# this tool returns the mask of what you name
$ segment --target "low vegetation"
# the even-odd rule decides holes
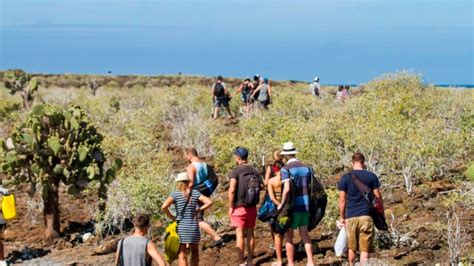
[[[37,94],[36,102],[55,106],[57,112],[66,112],[68,106],[80,106],[89,122],[103,137],[100,147],[108,158],[121,158],[124,164],[116,179],[109,185],[107,206],[100,218],[103,226],[111,224],[121,226],[129,216],[139,212],[147,212],[154,215],[155,219],[165,219],[158,209],[174,185],[171,177],[186,166],[181,155],[182,148],[192,146],[215,165],[224,185],[227,174],[234,165],[231,152],[237,146],[244,146],[250,149],[250,161],[260,169],[263,155],[267,159],[284,141],[293,141],[299,150],[299,158],[313,166],[330,191],[330,200],[324,223],[328,228],[334,228],[334,221],[337,217],[337,194],[334,185],[338,176],[348,169],[351,155],[357,150],[366,154],[368,169],[380,176],[384,191],[388,196],[395,188],[404,188],[407,198],[422,193],[430,193],[426,183],[443,180],[460,184],[464,182],[472,184],[473,176],[474,148],[474,91],[466,89],[444,89],[424,84],[419,76],[403,72],[379,77],[352,90],[352,95],[345,104],[334,100],[334,87],[323,87],[322,99],[311,98],[305,83],[274,82],[274,98],[268,111],[256,111],[234,124],[222,119],[214,122],[211,118],[212,105],[209,88],[213,81],[209,78],[176,76],[152,77],[93,77],[101,86],[94,97],[90,96],[87,76],[66,75],[62,76],[46,75],[37,76],[43,87]],[[18,98],[0,92],[3,100],[0,106],[0,127],[7,128],[25,121],[23,112],[17,108]],[[239,111],[240,97],[234,97],[231,103],[232,110]],[[214,219],[218,221],[225,219],[226,211],[216,211]],[[228,83],[233,91],[237,90],[238,81],[232,78]],[[225,199],[216,196],[217,206],[224,206]],[[458,194],[467,195],[461,188]],[[6,139],[10,132],[1,136]]]

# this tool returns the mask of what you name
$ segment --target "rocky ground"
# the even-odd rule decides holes
[[[19,216],[17,220],[10,222],[5,232],[5,250],[11,262],[15,264],[48,265],[113,265],[115,243],[124,235],[109,235],[103,238],[91,234],[93,230],[92,219],[96,202],[91,194],[79,199],[73,198],[65,193],[61,193],[61,199],[62,231],[61,236],[52,246],[44,246],[42,238],[42,221],[41,210],[28,199],[25,187],[16,191]],[[435,182],[430,185],[430,193],[426,195],[418,194],[408,198],[403,190],[395,190],[386,197],[387,213],[393,213],[395,217],[389,233],[379,235],[377,242],[377,252],[374,256],[374,264],[394,264],[401,265],[430,264],[438,262],[446,262],[449,257],[445,236],[440,228],[445,221],[444,215],[437,206],[436,194],[447,190],[456,189],[456,185],[446,182]],[[205,248],[211,241],[207,236],[203,236],[201,258],[201,265],[217,265],[236,264],[236,253],[234,249],[235,234],[231,228],[223,227],[218,230],[229,242],[220,248]],[[314,257],[317,264],[322,265],[339,265],[345,262],[344,258],[336,258],[333,248],[337,234],[336,230],[328,230],[319,228],[311,233],[314,245]],[[267,225],[259,222],[256,231],[257,238],[255,263],[259,265],[270,265],[274,258],[274,254],[270,247],[272,241]],[[469,211],[463,215],[463,223],[467,226],[472,243],[474,212]],[[299,252],[297,257],[299,265],[304,265],[305,259],[303,252]],[[470,255],[473,263],[471,244],[466,254]],[[387,243],[394,240],[394,235],[398,235],[396,244]],[[162,241],[157,237],[158,246],[162,247]],[[155,227],[162,226],[155,223]],[[387,219],[391,222],[391,216]]]

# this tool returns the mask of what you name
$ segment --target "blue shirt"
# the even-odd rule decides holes
[[[191,164],[194,166],[196,170],[194,184],[193,186],[196,186],[202,183],[208,179],[207,167],[206,163],[202,162],[192,162]]]
[[[362,183],[363,183],[372,190],[380,188],[380,183],[378,177],[373,173],[369,171],[365,170],[354,170],[343,176],[338,184],[338,190],[346,192],[347,197],[346,214],[346,218],[358,217],[368,215],[370,214],[368,204],[359,190],[352,180],[351,174],[353,174],[360,179]]]
[[[281,177],[282,183],[293,181],[294,191],[293,208],[293,212],[296,213],[309,212],[310,208],[310,204],[309,187],[311,175],[311,169],[306,165],[296,159],[290,159],[287,165],[282,168],[280,173]]]

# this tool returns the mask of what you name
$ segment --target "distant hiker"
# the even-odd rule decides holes
[[[263,83],[259,85],[252,95],[253,98],[257,97],[256,99],[258,100],[259,106],[265,109],[268,109],[272,95],[271,86],[270,87],[268,78],[263,78]],[[259,94],[258,95],[258,96],[255,95]]]
[[[218,76],[215,83],[213,84],[212,89],[213,101],[214,107],[214,111],[213,115],[214,119],[217,119],[218,112],[220,111],[220,108],[225,108],[231,118],[233,118],[229,105],[230,97],[230,95],[223,80],[223,76]]]
[[[344,102],[347,100],[350,94],[350,87],[349,85],[345,85],[343,91],[342,96],[344,100]]]
[[[187,148],[185,151],[185,157],[188,161],[190,163],[187,168],[187,173],[190,180],[188,190],[189,190],[204,182],[209,178],[206,164],[198,155],[198,151],[194,148]],[[204,211],[201,211],[197,217],[199,226],[202,230],[212,237],[214,241],[208,246],[211,247],[219,246],[224,243],[224,239],[219,236],[209,224],[204,221]],[[198,208],[202,207],[202,203],[198,203]]]
[[[241,147],[237,147],[234,151],[234,158],[238,166],[229,175],[230,181],[230,185],[228,193],[229,203],[229,214],[231,222],[231,226],[236,228],[236,243],[238,251],[239,263],[244,263],[244,247],[246,246],[247,251],[247,265],[252,265],[252,261],[255,247],[254,228],[256,224],[257,212],[256,206],[259,202],[260,180],[258,173],[253,167],[248,164],[248,149]],[[245,235],[246,242],[244,246],[244,234]]]
[[[280,152],[279,150],[275,150],[272,155],[273,159],[273,160],[272,164],[267,166],[265,171],[264,184],[266,186],[268,185],[270,178],[276,176],[276,173],[279,173],[281,168],[283,164],[283,158],[280,154]]]
[[[4,238],[4,232],[6,228],[7,225],[5,219],[4,221],[3,212],[0,212],[0,266],[7,265],[7,262],[5,261],[4,248],[3,242]],[[9,193],[9,191],[3,187],[1,183],[2,181],[0,178],[0,199],[3,198],[2,195],[5,195]],[[1,207],[1,200],[0,202],[0,209]]]
[[[152,265],[152,258],[159,266],[164,266],[165,262],[162,256],[158,252],[156,245],[146,237],[150,223],[149,215],[138,215],[133,219],[134,229],[134,234],[119,241],[114,264],[122,266],[145,266]]]
[[[267,187],[269,196],[275,207],[279,206],[281,204],[282,190],[282,185],[280,173],[280,169],[284,166],[283,162],[280,160],[276,160],[272,166],[272,172],[273,172],[272,176],[269,180]],[[271,226],[271,233],[273,241],[277,259],[276,263],[271,264],[277,266],[282,266],[282,248],[284,237],[284,235],[280,234],[274,230],[273,226]]]
[[[178,225],[177,229],[180,241],[180,248],[178,252],[178,265],[188,265],[187,260],[187,249],[190,248],[191,254],[191,265],[199,265],[199,251],[200,233],[197,216],[203,211],[212,205],[212,200],[206,196],[202,195],[199,191],[192,189],[188,192],[190,181],[187,172],[179,173],[175,181],[176,181],[178,190],[171,193],[171,195],[167,198],[163,204],[162,209],[169,219],[177,221]],[[175,205],[176,217],[172,215],[169,209],[171,205]],[[200,201],[202,203],[201,207],[197,207]]]
[[[372,190],[373,195],[379,199],[383,207],[382,195],[379,189],[380,185],[378,177],[372,172],[365,170],[365,158],[363,154],[359,153],[355,153],[352,157],[352,166],[353,170],[343,176],[338,184],[339,196],[339,205],[340,223],[344,224],[346,228],[348,239],[348,255],[350,265],[354,265],[356,257],[356,252],[360,250],[360,264],[363,265],[368,262],[369,254],[373,249],[373,242],[375,233],[373,221],[369,213],[368,203],[356,185],[353,180],[356,178]]]
[[[340,85],[338,88],[336,95],[336,100],[342,102],[344,102],[345,99],[344,94],[344,86]]]
[[[259,87],[263,80],[261,80],[261,78],[259,74],[255,74],[253,78],[252,84],[253,88],[252,93],[253,96],[254,91]],[[251,100],[252,102],[257,100],[258,96],[259,96],[258,93],[256,95],[251,97]]]
[[[249,112],[251,100],[251,97],[253,89],[254,89],[252,84],[249,78],[246,78],[239,88],[236,92],[236,96],[239,93],[241,93],[241,97],[243,104],[243,112],[244,114],[248,114]]]
[[[309,186],[312,175],[311,168],[304,164],[296,158],[297,151],[292,142],[287,142],[283,144],[281,155],[284,156],[287,165],[282,168],[280,173],[283,186],[283,191],[281,203],[278,207],[278,210],[282,210],[284,203],[285,205],[293,194],[295,198],[291,198],[292,205],[291,218],[291,224],[285,236],[287,257],[288,257],[288,265],[294,265],[294,260],[295,250],[293,242],[293,234],[295,229],[299,229],[301,238],[304,243],[304,246],[307,257],[307,265],[314,265],[313,262],[312,242],[309,236],[308,229],[310,209],[310,203]]]
[[[319,77],[315,77],[313,82],[310,83],[309,86],[310,91],[314,96],[319,97],[320,95],[320,84]]]

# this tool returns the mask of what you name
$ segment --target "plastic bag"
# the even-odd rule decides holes
[[[340,257],[341,256],[347,252],[348,239],[347,236],[346,228],[344,227],[342,227],[339,232],[337,239],[335,243],[334,248],[336,256]]]

